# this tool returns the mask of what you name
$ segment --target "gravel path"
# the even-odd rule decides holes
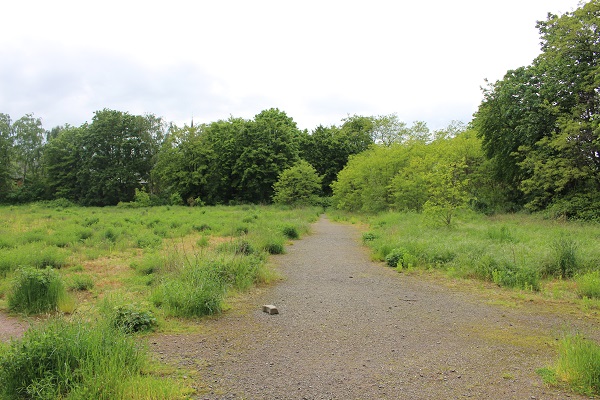
[[[313,234],[287,247],[287,254],[273,258],[286,280],[249,297],[248,310],[229,312],[217,318],[202,320],[202,334],[156,335],[149,340],[153,349],[164,361],[198,370],[198,399],[546,399],[585,398],[545,386],[534,370],[551,364],[555,356],[554,342],[569,323],[556,315],[535,313],[526,308],[516,309],[491,305],[463,289],[445,287],[418,277],[404,275],[370,261],[367,250],[360,245],[359,233],[354,227],[330,222],[323,218],[313,226]],[[261,304],[274,304],[279,308],[280,315],[269,315],[261,311]]]

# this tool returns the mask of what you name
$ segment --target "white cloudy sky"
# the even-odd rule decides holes
[[[209,122],[234,117],[251,118],[265,108],[277,107],[293,118],[301,129],[338,123],[348,115],[377,115],[395,113],[405,122],[423,120],[433,129],[444,127],[452,120],[468,122],[482,99],[480,88],[486,78],[496,81],[509,69],[529,64],[539,53],[539,38],[535,21],[545,19],[548,12],[560,14],[575,9],[580,0],[362,0],[287,0],[157,1],[109,0],[97,1],[23,0],[4,2],[0,27],[0,112],[9,114],[14,120],[29,112],[42,119],[46,129],[67,123],[75,126],[91,120],[94,111],[109,108],[136,114],[151,113],[180,125],[194,117],[194,122]]]

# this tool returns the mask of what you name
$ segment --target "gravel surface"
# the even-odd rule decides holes
[[[201,321],[205,325],[202,334],[161,335],[151,338],[151,346],[164,361],[199,370],[196,384],[199,399],[544,399],[586,398],[545,386],[535,370],[552,364],[556,350],[553,344],[567,326],[567,321],[553,314],[537,314],[527,309],[515,309],[492,305],[463,289],[445,286],[426,279],[398,273],[378,263],[371,262],[367,250],[361,246],[359,232],[354,226],[330,223],[324,216],[313,227],[313,234],[287,247],[287,255],[274,257],[274,261],[286,279],[250,297],[250,311],[226,313],[218,318]],[[264,303],[278,306],[279,315],[268,315],[260,310]]]

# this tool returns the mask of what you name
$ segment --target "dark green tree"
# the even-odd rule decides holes
[[[7,195],[13,190],[13,141],[14,139],[12,129],[12,122],[9,115],[0,113],[0,201],[4,201],[7,199]]]
[[[600,106],[600,66],[598,62],[600,54],[600,0],[592,0],[573,12],[560,16],[549,14],[547,20],[538,23],[542,44],[542,52],[530,66],[507,72],[505,78],[489,86],[484,92],[484,99],[475,117],[474,124],[483,139],[484,148],[491,161],[495,177],[509,191],[511,200],[520,204],[527,203],[528,208],[536,210],[575,198],[593,198],[600,188],[600,132],[598,126]]]
[[[245,202],[262,203],[267,203],[271,201],[273,194],[273,186],[282,172],[293,165],[299,158],[299,138],[300,132],[292,118],[278,109],[273,108],[263,111],[255,116],[254,120],[249,122],[240,136],[236,137],[237,149],[241,149],[241,154],[235,161],[232,173],[235,183],[239,182],[238,190],[236,194],[237,200]]]
[[[43,161],[46,171],[46,189],[52,198],[64,198],[78,203],[85,196],[88,183],[83,178],[87,175],[81,173],[81,168],[84,163],[84,154],[87,130],[87,125],[85,124],[80,127],[65,126],[46,144],[44,154]]]

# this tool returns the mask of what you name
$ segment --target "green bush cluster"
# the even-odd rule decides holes
[[[150,331],[154,330],[158,324],[157,320],[153,312],[142,307],[136,304],[124,304],[113,307],[113,312],[110,318],[114,327],[121,330],[126,333],[132,333]]]

